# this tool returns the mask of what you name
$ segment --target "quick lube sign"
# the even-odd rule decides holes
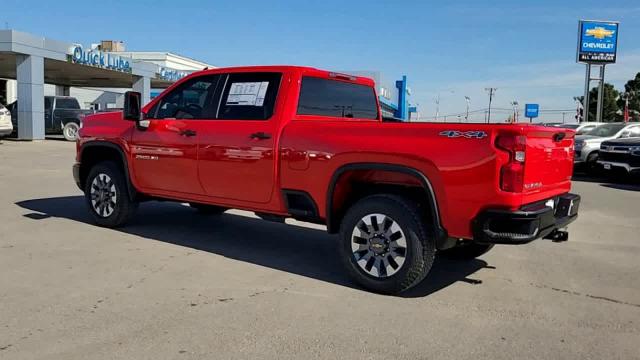
[[[111,70],[125,72],[131,72],[131,66],[130,59],[112,53],[95,50],[86,51],[80,46],[73,47],[71,58],[71,62],[79,64],[87,65]]]
[[[618,32],[619,24],[616,22],[594,21],[580,21],[579,26],[578,55],[577,62],[596,63],[616,63]]]

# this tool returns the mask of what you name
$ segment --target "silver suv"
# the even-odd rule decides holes
[[[592,171],[596,169],[600,147],[604,141],[622,138],[640,137],[640,123],[606,123],[597,127],[585,134],[576,136],[575,145],[575,152],[574,165],[586,165],[588,171]]]

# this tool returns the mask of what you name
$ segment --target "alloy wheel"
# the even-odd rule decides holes
[[[383,278],[391,276],[398,272],[402,267],[406,259],[407,253],[407,243],[405,235],[399,224],[392,218],[383,214],[375,213],[366,215],[359,221],[352,231],[351,244],[354,259],[360,268],[369,275],[378,278]]]
[[[99,173],[93,180],[91,186],[91,203],[94,211],[100,216],[104,218],[109,217],[115,210],[117,202],[117,191],[114,183],[110,177],[103,173]]]

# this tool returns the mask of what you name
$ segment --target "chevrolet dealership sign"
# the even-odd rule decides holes
[[[131,71],[131,59],[120,56],[113,53],[96,50],[85,51],[81,46],[75,46],[72,50],[72,54],[69,60],[73,63],[87,65],[112,70],[130,73]]]
[[[613,63],[617,62],[616,61],[618,33],[619,23],[615,22],[597,21],[580,21],[579,26],[579,35],[577,57],[578,62],[602,64]]]

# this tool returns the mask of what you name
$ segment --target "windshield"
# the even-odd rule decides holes
[[[613,136],[625,127],[625,124],[619,123],[617,124],[609,124],[601,125],[590,131],[585,134],[587,135],[602,137],[608,137]]]

